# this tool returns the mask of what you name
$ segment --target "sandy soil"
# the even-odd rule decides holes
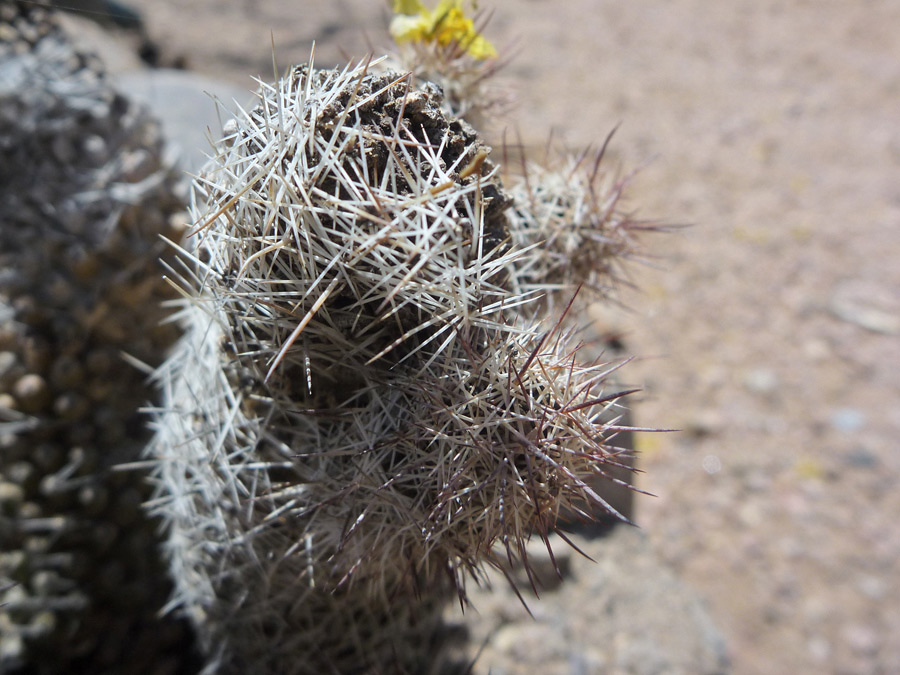
[[[513,0],[482,6],[495,12],[486,34],[513,57],[501,80],[520,101],[508,119],[495,120],[495,132],[516,131],[533,150],[542,147],[552,129],[558,146],[576,150],[599,143],[617,123],[614,164],[623,172],[640,166],[628,202],[640,215],[693,226],[646,240],[652,264],[630,268],[639,291],[622,293],[630,311],[601,310],[599,318],[626,332],[629,349],[640,357],[627,376],[646,391],[636,407],[639,424],[681,429],[680,433],[640,435],[642,486],[658,496],[639,500],[638,520],[663,558],[701,595],[730,643],[735,673],[900,673],[900,605],[890,599],[900,597],[900,493],[895,488],[900,469],[900,209],[900,40],[900,5],[890,0],[857,2],[652,0],[647,2]],[[271,77],[273,38],[280,66],[306,60],[315,37],[319,64],[329,65],[386,45],[386,9],[381,3],[351,0],[326,3],[236,0],[157,0],[142,7],[149,37],[159,45],[162,63],[181,61],[193,70],[251,87],[250,74]]]

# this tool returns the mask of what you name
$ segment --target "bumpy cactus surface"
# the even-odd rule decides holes
[[[157,495],[152,508],[168,522],[167,552],[176,586],[174,601],[196,624],[210,660],[222,673],[421,672],[434,659],[441,602],[484,566],[521,558],[531,535],[546,536],[563,508],[578,513],[606,506],[587,481],[620,460],[604,442],[617,428],[603,421],[621,394],[607,383],[617,365],[579,362],[578,346],[558,315],[547,318],[542,292],[563,282],[536,279],[534,258],[543,242],[543,214],[526,201],[512,206],[485,145],[467,123],[443,111],[440,89],[395,72],[377,72],[371,62],[334,71],[298,66],[276,84],[261,86],[257,107],[236,120],[195,186],[192,235],[169,275],[185,290],[179,318],[187,333],[156,376],[164,393],[150,454],[156,463]]]
[[[160,276],[161,233],[174,237],[169,218],[183,207],[175,196],[173,176],[162,166],[158,129],[145,113],[111,90],[96,59],[76,53],[50,17],[33,3],[1,3],[0,8],[0,388],[0,673],[190,673],[191,635],[186,622],[158,616],[171,592],[159,546],[159,524],[149,520],[141,505],[150,495],[146,472],[121,468],[139,461],[149,435],[141,409],[154,393],[132,361],[158,365],[178,334],[160,323],[165,314],[159,305],[168,294]]]

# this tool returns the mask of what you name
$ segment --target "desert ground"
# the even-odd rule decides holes
[[[701,598],[728,644],[733,673],[868,674],[900,672],[900,490],[900,263],[900,5],[890,0],[857,2],[652,0],[645,2],[512,0],[479,5],[492,16],[484,31],[508,61],[496,81],[516,98],[512,110],[490,122],[494,140],[516,138],[539,161],[552,131],[552,153],[597,148],[616,126],[606,167],[624,176],[634,170],[625,206],[643,218],[684,226],[643,238],[643,255],[627,268],[633,288],[621,288],[621,304],[599,307],[592,318],[600,329],[620,331],[635,358],[622,377],[644,391],[634,403],[637,424],[680,431],[638,434],[640,487],[656,496],[638,496],[636,520],[663,561]],[[314,40],[319,65],[333,65],[387,49],[389,8],[380,2],[353,0],[319,3],[278,0],[155,0],[140,7],[158,61],[252,89],[251,76],[272,78],[272,44],[279,66],[307,60]]]

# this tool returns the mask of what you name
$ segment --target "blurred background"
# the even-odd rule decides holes
[[[634,287],[621,289],[622,306],[598,306],[592,318],[598,330],[620,332],[634,360],[623,379],[644,389],[634,406],[637,425],[679,429],[678,433],[638,434],[640,486],[657,496],[637,498],[636,518],[655,550],[702,599],[729,644],[734,673],[900,673],[900,490],[900,118],[900,4],[889,0],[856,2],[650,0],[638,3],[609,0],[510,0],[479,7],[490,20],[484,32],[508,61],[496,81],[516,98],[510,113],[491,121],[490,134],[497,145],[505,135],[541,162],[552,133],[552,153],[597,148],[617,124],[606,167],[623,175],[637,169],[625,202],[639,217],[690,226],[644,239],[646,259],[627,268]],[[272,44],[280,68],[307,60],[315,38],[317,64],[328,67],[388,49],[389,6],[370,0],[338,0],[327,3],[280,0],[153,0],[139,4],[140,17],[119,11],[119,25],[98,26],[77,18],[79,36],[90,45],[99,30],[121,37],[104,56],[112,70],[127,74],[152,65],[185,69],[233,86],[237,96],[256,88],[251,76],[272,79]],[[82,13],[96,11],[97,2],[69,0]]]

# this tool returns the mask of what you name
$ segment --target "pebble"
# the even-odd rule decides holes
[[[477,612],[466,612],[471,641],[465,646],[469,660],[481,649],[473,673],[546,674],[604,673],[638,675],[661,674],[722,675],[729,672],[726,645],[697,597],[680,584],[667,566],[658,559],[647,539],[635,528],[616,525],[606,537],[587,540],[576,535],[574,541],[591,559],[572,554],[572,579],[528,604],[539,620],[532,619],[522,609],[506,614],[510,606],[515,609],[516,599],[502,575],[491,572],[493,591],[474,587],[470,596]]]
[[[744,486],[749,490],[755,492],[763,492],[771,489],[773,484],[771,473],[763,469],[749,469],[744,476]]]
[[[875,629],[868,625],[858,623],[854,623],[844,627],[841,633],[842,636],[852,650],[859,655],[866,656],[872,656],[878,652],[880,645],[880,641],[878,633]]]
[[[860,410],[853,408],[838,408],[832,415],[830,421],[832,427],[837,430],[846,433],[852,433],[858,431],[865,425],[866,419],[865,414]]]
[[[878,456],[874,453],[865,448],[856,448],[847,453],[843,459],[844,463],[850,467],[860,469],[871,469],[879,466],[881,462]]]
[[[837,318],[860,327],[871,332],[887,335],[895,335],[900,334],[900,315],[872,306],[868,306],[857,302],[853,302],[845,299],[835,298],[830,305],[831,312]]]
[[[778,389],[780,382],[776,373],[770,369],[766,368],[758,368],[752,370],[747,373],[744,379],[744,385],[750,392],[761,395],[768,395],[773,393]]]
[[[872,575],[865,575],[856,580],[856,588],[864,595],[871,600],[878,601],[885,599],[888,589],[888,585],[884,580]]]
[[[710,408],[706,408],[693,413],[685,426],[685,431],[696,437],[702,437],[715,435],[721,433],[725,425],[724,415],[718,409]]]
[[[51,151],[57,161],[61,164],[72,164],[75,157],[75,149],[69,139],[62,136],[56,136],[51,143]]]
[[[738,511],[738,518],[742,525],[752,528],[762,525],[766,519],[763,506],[758,503],[753,501],[749,501],[742,505]]]
[[[827,341],[820,339],[807,340],[803,345],[803,351],[806,357],[813,361],[820,362],[830,358],[832,354],[832,350]]]
[[[832,649],[830,644],[827,639],[822,636],[814,636],[808,640],[807,645],[808,650],[811,657],[815,662],[822,664],[826,663],[830,658],[832,653]]]
[[[722,469],[722,463],[717,455],[707,455],[702,459],[701,466],[707,474],[712,475],[719,473]]]

